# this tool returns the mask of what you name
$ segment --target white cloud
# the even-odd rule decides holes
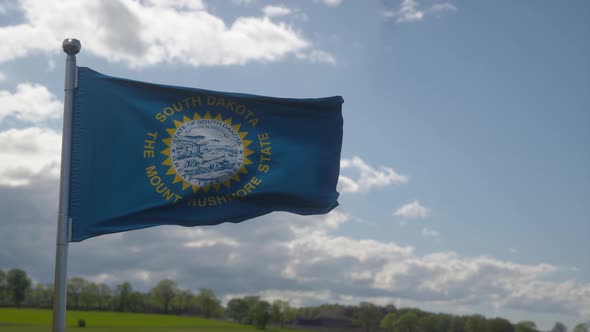
[[[560,279],[564,270],[549,264],[520,264],[483,256],[475,257],[463,256],[453,252],[436,252],[424,255],[418,254],[414,248],[392,242],[349,237],[339,234],[338,227],[353,217],[336,210],[327,215],[302,217],[284,213],[278,213],[237,224],[189,228],[168,226],[104,236],[88,240],[71,251],[69,275],[110,282],[111,286],[128,280],[138,289],[147,290],[164,277],[177,280],[180,287],[194,290],[204,287],[211,288],[226,301],[233,296],[260,295],[268,299],[278,298],[287,299],[297,305],[328,303],[357,303],[363,300],[379,303],[405,303],[420,306],[433,304],[473,311],[490,304],[497,309],[515,309],[533,312],[565,313],[580,316],[590,311],[590,284]],[[9,191],[0,185],[0,196],[5,217],[19,221],[14,223],[0,223],[0,261],[6,267],[19,266],[25,269],[37,280],[52,280],[51,253],[40,250],[53,244],[54,223],[49,221],[56,202],[48,208],[39,196],[44,192],[33,186],[27,191],[22,187]],[[22,209],[23,199],[30,208]],[[19,251],[19,255],[2,254]]]
[[[430,211],[429,209],[423,206],[417,201],[412,202],[404,205],[399,208],[395,211],[393,215],[408,219],[421,219],[425,218],[429,215]]]
[[[226,246],[235,247],[240,246],[238,242],[230,238],[219,237],[219,238],[210,239],[210,238],[193,239],[190,241],[183,244],[184,247],[193,248],[199,248],[208,247],[221,246],[219,245]]]
[[[457,11],[457,7],[450,3],[440,3],[434,4],[425,9],[422,9],[418,0],[402,0],[398,9],[392,9],[384,11],[383,14],[386,17],[395,19],[397,23],[406,23],[422,21],[427,16],[438,14],[445,12],[452,12]]]
[[[205,10],[206,8],[205,4],[200,0],[148,0],[147,3],[148,4],[155,7],[166,8],[172,8],[182,10]]]
[[[242,6],[240,5],[248,6],[252,5],[257,1],[255,0],[232,0],[232,3]]]
[[[386,290],[403,293],[405,298],[468,305],[490,302],[497,308],[515,308],[506,300],[518,296],[523,296],[528,300],[539,297],[554,296],[560,304],[551,309],[553,310],[568,311],[571,305],[576,303],[580,309],[587,310],[590,304],[590,300],[583,300],[579,298],[573,298],[566,292],[559,294],[553,291],[539,291],[544,295],[534,292],[526,292],[519,291],[524,287],[531,287],[541,280],[557,271],[557,267],[548,264],[526,265],[503,261],[488,257],[462,257],[452,252],[441,252],[402,260],[402,263],[392,261],[384,265],[383,269],[376,274],[375,281],[375,287]],[[543,304],[530,301],[528,311],[542,310]],[[582,292],[589,285],[577,284],[572,287]],[[554,286],[559,286],[557,282],[548,282]]]
[[[0,90],[0,121],[7,117],[13,117],[18,120],[34,123],[40,123],[47,120],[58,118],[61,114],[62,104],[46,87],[38,84],[23,83],[18,85],[14,93],[4,90]]]
[[[299,291],[275,289],[270,289],[257,293],[256,295],[263,299],[268,301],[281,300],[288,300],[292,306],[297,306],[295,307],[303,306],[307,303],[326,303],[333,298],[333,294],[329,290],[317,291]],[[227,302],[233,298],[243,297],[252,295],[252,293],[245,292],[247,293],[237,293],[227,294],[223,297],[223,301]]]
[[[155,0],[144,2],[130,0],[108,1],[91,0],[87,1],[67,0],[62,1],[22,0],[22,9],[26,21],[22,24],[0,27],[0,62],[7,61],[36,52],[57,52],[65,35],[81,39],[83,51],[116,62],[120,62],[136,67],[171,62],[185,63],[196,66],[229,65],[239,65],[254,61],[277,61],[289,55],[314,50],[312,43],[293,27],[285,23],[275,23],[267,17],[240,17],[228,26],[220,17],[206,11],[204,3],[181,0]]]
[[[522,310],[543,313],[566,313],[573,314],[577,313],[581,317],[590,317],[590,284],[581,284],[572,280],[568,280],[561,282],[554,282],[539,280],[532,280],[523,283],[510,294],[504,298],[499,299],[495,305],[498,307],[505,307]]]
[[[298,53],[297,52],[296,57],[301,59],[305,59],[311,62],[312,63],[326,63],[334,65],[336,64],[336,60],[334,56],[327,52],[325,52],[321,50],[311,50],[310,52],[306,53]]]
[[[381,166],[376,169],[369,165],[359,157],[356,156],[351,159],[341,159],[341,173],[349,173],[350,170],[356,175],[340,175],[338,186],[339,191],[344,193],[349,192],[366,192],[374,188],[386,187],[401,184],[408,182],[408,177],[404,175],[400,175],[396,171],[389,167]]]
[[[185,247],[192,248],[214,247],[215,246],[222,245],[235,247],[239,245],[237,242],[230,239],[217,239],[213,240],[205,239],[206,240],[194,241],[188,242],[184,244]]]
[[[450,3],[438,3],[433,5],[428,9],[428,13],[434,14],[447,11],[457,11],[458,9],[457,7]]]
[[[426,228],[428,227],[423,227],[421,230],[421,235],[424,237],[428,238],[432,238],[436,239],[440,238],[440,233],[437,231],[432,229]]]
[[[57,132],[51,129],[33,126],[19,129],[10,129],[0,132],[0,182],[0,186],[26,186],[38,181],[59,178],[61,135]],[[0,90],[0,121],[9,118],[25,123],[39,125],[49,120],[59,118],[62,112],[62,103],[44,86],[36,84],[24,83],[17,86],[15,92]]]
[[[336,7],[342,4],[343,0],[313,0],[316,2],[320,2],[330,7]]]
[[[31,127],[23,129],[10,129],[6,131],[0,132],[0,170],[0,186],[21,186],[28,185],[37,178],[51,178],[55,179],[59,177],[59,172],[61,141],[61,135],[53,130],[43,128]]]
[[[4,73],[0,72],[0,83],[4,82],[6,79],[6,77]]]
[[[283,16],[291,14],[293,10],[289,8],[284,6],[279,6],[269,5],[262,8],[262,12],[263,12],[265,16],[270,17]]]

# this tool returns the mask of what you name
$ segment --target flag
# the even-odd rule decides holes
[[[327,213],[338,205],[336,186],[338,180],[343,124],[341,111],[342,97],[310,99],[287,99],[154,84],[107,76],[85,67],[79,67],[73,114],[69,208],[71,223],[71,241],[75,242],[99,235],[163,225],[197,226],[239,222],[275,211],[285,211],[303,215]]]

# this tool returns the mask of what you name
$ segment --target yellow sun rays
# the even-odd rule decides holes
[[[181,183],[183,190],[192,190],[193,193],[197,193],[200,189],[206,193],[213,188],[217,192],[223,184],[228,189],[231,185],[231,181],[240,181],[240,174],[244,174],[248,173],[246,166],[252,164],[252,161],[247,157],[254,152],[247,147],[253,142],[245,139],[248,133],[240,131],[241,124],[232,125],[232,118],[230,117],[224,120],[220,114],[218,114],[213,118],[208,111],[203,118],[197,113],[195,113],[192,119],[184,115],[182,121],[174,120],[175,128],[166,129],[170,137],[166,138],[162,140],[167,147],[160,152],[167,157],[161,164],[170,167],[165,174],[174,176],[173,183]],[[199,120],[202,119],[211,119],[228,124],[239,136],[244,146],[244,158],[241,166],[237,172],[229,179],[221,183],[204,186],[197,186],[190,183],[183,179],[176,171],[172,164],[170,148],[171,150],[172,140],[178,128],[188,122]]]

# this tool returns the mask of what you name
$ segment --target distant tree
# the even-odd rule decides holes
[[[243,299],[247,305],[248,309],[248,314],[245,320],[244,321],[245,324],[250,324],[254,326],[255,322],[252,312],[253,314],[253,308],[261,301],[259,297],[260,296],[247,296],[243,298]]]
[[[398,311],[398,309],[394,306],[396,305],[391,304],[387,304],[386,306],[382,308],[382,311],[384,315],[386,315],[390,313],[397,313]]]
[[[576,325],[573,331],[574,332],[590,332],[590,323],[581,323],[577,325]]]
[[[388,332],[394,332],[394,329],[397,316],[394,312],[390,312],[384,316],[380,323],[380,327]]]
[[[170,307],[171,305],[171,310],[178,314],[195,313],[197,312],[197,307],[195,303],[195,297],[190,290],[178,290],[175,295],[171,302]]]
[[[25,305],[30,307],[45,308],[51,308],[53,301],[53,286],[38,284],[33,287],[29,289],[26,296]]]
[[[516,324],[516,325],[525,327],[531,329],[537,329],[536,323],[532,321],[523,321]]]
[[[382,318],[382,314],[379,308],[373,304],[368,302],[360,302],[358,310],[356,319],[361,326],[364,330],[364,331],[368,332],[372,331],[378,327]]]
[[[293,307],[289,307],[289,308],[285,313],[285,323],[288,324],[292,324],[295,322],[297,315],[297,309]]]
[[[514,332],[514,327],[508,320],[501,318],[493,318],[495,319],[490,319],[486,321],[487,331],[488,332]]]
[[[115,311],[126,312],[130,311],[130,302],[131,294],[133,291],[131,284],[127,282],[116,286],[115,296],[113,300],[113,306]]]
[[[309,319],[317,318],[318,317],[320,313],[320,309],[317,307],[301,307],[297,309],[297,313],[296,315],[298,318]]]
[[[486,331],[486,326],[487,326],[485,317],[484,317],[480,315],[474,315],[466,317],[465,322],[465,332],[479,332]]]
[[[2,270],[0,270],[0,305],[4,305],[9,303],[10,302],[8,293],[7,278],[6,272]]]
[[[134,312],[146,312],[148,308],[149,295],[136,291],[129,292],[127,299],[127,311]]]
[[[271,307],[271,321],[277,324],[282,328],[286,322],[292,320],[292,316],[293,310],[292,310],[288,301],[278,300],[273,300]]]
[[[424,311],[423,311],[417,308],[402,308],[398,309],[398,316],[400,316],[407,313],[413,313],[418,319],[425,315],[430,314],[432,314]]]
[[[214,293],[211,289],[201,289],[195,297],[195,302],[198,312],[205,317],[208,318],[221,315],[222,309],[221,303]]]
[[[437,317],[437,331],[440,331],[451,332],[451,324],[453,317],[452,315],[446,314],[438,314]]]
[[[31,281],[28,277],[25,271],[18,269],[11,269],[6,275],[6,285],[12,304],[16,306],[16,307],[20,307],[24,300],[28,289],[31,287]]]
[[[256,303],[250,310],[249,315],[253,323],[257,328],[261,329],[265,329],[269,321],[270,321],[271,315],[270,311],[271,305],[266,301],[261,300]]]
[[[253,308],[260,300],[260,297],[258,296],[247,296],[242,299],[246,302],[249,309]]]
[[[552,332],[567,332],[567,328],[564,324],[560,322],[556,322],[554,326],[551,331]]]
[[[457,316],[453,316],[451,319],[449,326],[448,332],[466,332],[465,327],[465,322],[463,317]]]
[[[539,331],[537,329],[536,323],[535,323],[531,321],[524,321],[516,324],[515,323],[514,329],[515,327],[515,332],[535,332]]]
[[[101,310],[106,310],[111,308],[112,302],[112,291],[111,289],[108,285],[104,284],[99,284],[97,285],[98,293],[97,301],[98,309]]]
[[[87,285],[87,281],[82,278],[77,277],[75,278],[68,279],[67,284],[67,304],[69,308],[76,309],[80,309],[80,298],[82,293],[82,289]]]
[[[249,310],[248,303],[243,299],[235,298],[228,301],[227,306],[227,314],[230,318],[239,323],[245,323],[247,320]]]
[[[94,283],[86,283],[82,288],[80,295],[80,306],[85,309],[97,309],[99,306],[99,290],[98,286]]]
[[[152,297],[157,305],[162,309],[164,313],[168,312],[170,304],[172,300],[175,295],[177,289],[176,284],[174,281],[167,279],[160,281],[151,291]]]
[[[419,325],[419,321],[418,317],[415,312],[409,311],[399,316],[394,325],[394,331],[399,332],[419,332],[420,330]]]
[[[437,315],[432,314],[428,314],[420,318],[418,324],[420,327],[421,332],[438,332],[439,330],[439,319]]]

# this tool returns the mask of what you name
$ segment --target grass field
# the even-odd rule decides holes
[[[260,331],[255,327],[199,318],[167,315],[121,313],[105,312],[71,311],[67,312],[67,331],[88,332],[116,332],[120,331],[153,332],[162,332],[166,331],[185,332],[193,331],[198,332],[219,332]],[[51,330],[52,311],[48,310],[4,308],[0,308],[0,332],[46,332]],[[276,332],[292,332],[298,330],[271,328],[267,328],[267,331]],[[85,319],[87,328],[77,328],[78,319]]]

